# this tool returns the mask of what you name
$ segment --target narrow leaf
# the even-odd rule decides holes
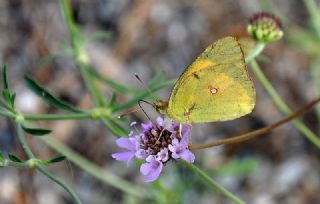
[[[30,128],[23,125],[22,127],[24,131],[34,136],[43,136],[48,134],[52,132],[52,130],[48,129],[34,128]]]
[[[66,159],[66,157],[64,156],[58,156],[54,158],[49,160],[46,162],[47,164],[60,162]]]
[[[0,153],[0,161],[3,161],[4,160],[4,156],[1,150]]]
[[[2,92],[2,95],[5,101],[8,105],[11,104],[11,97],[10,93],[8,89],[4,89]]]
[[[83,112],[82,110],[78,109],[70,104],[67,103],[59,99],[47,91],[47,90],[32,79],[30,77],[26,76],[25,79],[25,81],[27,85],[32,91],[43,99],[50,104],[58,108],[59,108],[72,112],[78,113]]]
[[[94,33],[90,36],[88,41],[90,42],[91,41],[103,40],[108,39],[112,36],[112,33],[109,31],[98,31]]]
[[[128,101],[124,103],[119,105],[113,109],[111,110],[114,112],[116,112],[130,108],[137,105],[138,101],[145,98],[149,96],[150,94],[147,90],[143,90],[145,91],[140,92],[137,94],[132,98]],[[149,89],[152,93],[164,88],[168,87],[173,86],[176,81],[175,78],[174,80],[166,81],[162,83],[158,84],[154,84],[154,85],[149,87]]]
[[[121,84],[105,76],[97,71],[98,70],[92,69],[88,69],[88,73],[97,79],[103,82],[111,87],[115,90],[121,93],[132,93],[137,91],[138,90]]]
[[[9,91],[9,87],[7,73],[7,67],[5,64],[3,67],[3,87],[4,89],[8,89]]]
[[[117,95],[115,91],[112,95],[111,99],[109,103],[109,106],[111,109],[115,107],[116,105],[116,101]]]
[[[22,160],[15,155],[11,154],[8,155],[8,156],[11,161],[18,162],[24,162]]]
[[[15,103],[16,93],[14,93],[12,94],[10,100],[11,98],[10,103],[11,101],[11,106],[14,107],[15,105]]]
[[[43,68],[53,62],[53,61],[56,57],[56,55],[52,55],[54,54],[50,55],[49,55],[40,60],[40,63],[36,66],[39,68]]]
[[[128,135],[128,131],[120,125],[117,123],[113,121],[107,120],[109,119],[102,118],[102,121],[106,126],[114,135],[119,137]]]
[[[149,87],[155,84],[157,84],[161,83],[165,81],[165,73],[162,69],[148,84],[149,84]]]

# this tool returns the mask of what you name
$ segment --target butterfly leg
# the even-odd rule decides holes
[[[181,139],[182,137],[182,123],[179,123],[179,135]]]

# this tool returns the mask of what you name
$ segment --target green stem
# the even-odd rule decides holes
[[[78,38],[80,37],[78,29],[73,20],[72,15],[72,10],[71,5],[69,0],[60,0],[60,5],[62,9],[63,14],[64,14],[67,25],[67,27],[69,30],[71,40],[73,48],[77,48],[81,47],[76,43],[79,42]]]
[[[125,86],[125,85],[120,84],[115,81],[111,79],[110,79],[97,71],[98,70],[93,69],[89,69],[88,72],[89,74],[97,79],[113,88],[115,90],[121,93],[135,93],[140,91],[139,89]]]
[[[85,51],[83,43],[78,29],[74,21],[72,14],[72,10],[71,5],[69,0],[60,0],[60,4],[64,15],[66,20],[67,26],[69,30],[73,50],[75,59],[80,69],[81,74],[84,80],[85,84],[88,89],[90,94],[96,105],[99,105],[100,107],[104,107],[107,105],[104,99],[103,95],[96,85],[88,72],[88,69],[90,69],[89,64],[89,58]]]
[[[8,109],[8,107],[5,102],[0,99],[0,107],[1,105],[3,109],[4,108]]]
[[[0,110],[0,116],[11,118],[13,119],[15,117],[14,114],[11,113],[6,111]]]
[[[149,191],[148,192],[140,187],[132,185],[126,181],[119,178],[95,165],[77,153],[64,144],[55,139],[51,137],[41,137],[42,140],[47,144],[57,151],[65,156],[71,161],[98,179],[117,188],[121,190],[137,197],[144,198],[152,197]]]
[[[88,112],[89,113],[84,113],[66,114],[29,114],[24,115],[24,119],[27,120],[31,121],[46,120],[73,120],[88,119],[92,119],[92,113]]]
[[[274,102],[277,106],[284,114],[288,115],[292,113],[292,111],[288,106],[281,98],[277,92],[265,76],[261,70],[259,66],[255,60],[252,60],[250,63],[251,67],[260,81],[271,97]],[[320,149],[320,139],[307,127],[300,121],[300,120],[296,119],[292,121],[293,124],[301,133],[305,135],[307,139]]]
[[[39,165],[36,166],[36,167],[39,171],[45,175],[51,180],[58,184],[60,186],[67,192],[68,192],[76,204],[81,204],[81,202],[79,198],[73,191],[69,186],[59,179],[52,174],[47,170],[41,166]],[[17,134],[19,141],[20,144],[22,148],[27,155],[29,159],[35,158],[35,157],[28,145],[26,141],[25,135],[23,130],[22,125],[19,121],[16,122],[17,130]]]
[[[282,100],[280,96],[269,81],[264,75],[255,59],[263,50],[264,46],[263,44],[258,43],[256,47],[252,50],[250,52],[246,58],[245,61],[251,65],[251,67],[258,78],[262,84],[269,94],[276,105],[284,114],[289,115],[293,112],[292,111],[286,103]],[[320,148],[320,139],[306,126],[300,121],[300,120],[296,119],[292,121],[293,125],[312,143],[319,148]]]
[[[235,203],[238,204],[245,204],[245,202],[243,201],[235,195],[233,194],[229,191],[217,183],[213,180],[203,171],[196,166],[183,160],[180,160],[181,162],[187,166],[192,170],[195,172],[210,185],[214,188],[219,191]]]
[[[265,47],[265,44],[263,43],[258,42],[254,49],[250,50],[250,51],[246,57],[245,59],[246,63],[247,63],[254,59],[262,52]]]
[[[100,107],[106,107],[107,105],[106,101],[105,101],[104,97],[94,81],[94,80],[88,72],[88,69],[90,69],[88,66],[83,64],[78,61],[79,66],[81,74],[84,80],[86,86],[90,93],[91,97],[96,105]]]
[[[28,163],[22,162],[16,162],[6,159],[2,160],[0,163],[0,167],[10,167],[25,168],[30,168],[30,165]]]
[[[320,15],[319,13],[320,11],[315,1],[313,0],[304,0],[304,3],[309,13],[311,20],[312,23],[317,35],[318,39],[320,39]],[[318,68],[319,62],[319,57],[315,57],[315,59],[311,60],[310,66],[313,80],[316,87],[318,94],[320,91],[320,83],[318,79],[319,79],[320,75],[319,66]],[[317,107],[317,113],[319,119],[320,117],[320,106]]]
[[[318,38],[320,38],[320,16],[319,12],[320,12],[315,1],[313,0],[304,0],[304,3],[310,15],[311,19],[311,21],[315,30],[317,34]]]

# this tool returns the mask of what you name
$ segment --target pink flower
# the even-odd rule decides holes
[[[182,159],[188,162],[193,163],[195,159],[195,155],[188,149],[189,141],[189,134],[191,130],[191,127],[187,125],[183,125],[180,133],[179,124],[171,120],[171,119],[159,117],[156,124],[154,124],[150,121],[146,123],[141,124],[142,133],[137,133],[136,135],[131,131],[128,138],[121,138],[116,141],[119,147],[127,149],[128,151],[112,154],[112,157],[117,160],[126,161],[128,166],[131,160],[135,157],[139,159],[145,159],[146,163],[142,164],[139,171],[145,176],[144,182],[150,182],[156,180],[160,175],[165,164],[172,159]],[[134,122],[130,124],[137,124]]]

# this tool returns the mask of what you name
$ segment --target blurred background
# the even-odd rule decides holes
[[[190,63],[210,44],[218,39],[228,35],[245,36],[248,19],[252,14],[261,11],[271,11],[283,20],[284,37],[279,41],[267,46],[259,62],[265,74],[288,105],[295,111],[319,95],[320,67],[320,41],[306,5],[309,0],[302,1],[258,0],[196,0],[177,1],[165,0],[77,0],[72,2],[73,17],[82,35],[91,66],[100,73],[119,83],[143,90],[143,86],[133,75],[137,72],[146,84],[163,69],[168,80],[177,78]],[[44,102],[27,88],[22,80],[25,75],[30,75],[58,97],[80,108],[89,109],[93,106],[75,60],[68,53],[70,42],[70,35],[58,0],[0,0],[0,64],[7,64],[11,89],[17,93],[16,104],[22,113],[61,113]],[[261,204],[284,203],[292,204],[309,203],[320,203],[320,149],[312,144],[291,124],[286,124],[259,138],[239,144],[212,148],[196,152],[196,165],[207,172],[213,179],[248,203]],[[81,121],[55,121],[34,123],[41,127],[51,128],[53,132],[50,136],[65,144],[82,156],[108,173],[129,181],[133,186],[155,189],[157,195],[153,201],[136,198],[120,190],[113,185],[96,178],[82,168],[68,160],[48,167],[55,174],[71,185],[85,204],[118,203],[233,203],[208,185],[192,172],[174,163],[167,164],[158,182],[151,184],[144,184],[137,163],[127,169],[125,164],[111,159],[111,154],[119,151],[115,144],[116,137],[99,121],[83,120]],[[0,169],[0,204],[41,204],[72,203],[70,197],[59,187],[35,170],[10,168]],[[251,114],[233,121],[193,125],[192,143],[201,143],[245,133],[268,125],[284,117],[253,73],[249,68],[250,75],[255,84],[257,95],[256,107]],[[17,141],[15,126],[8,120],[0,118],[0,149],[5,153],[14,153],[22,158],[26,158]],[[32,150],[40,158],[49,158],[60,153],[36,137],[27,137]],[[315,108],[300,119],[317,135],[319,135],[319,115]],[[127,117],[129,121],[147,121],[141,110]],[[107,98],[111,97],[113,89],[101,82],[100,86]],[[169,96],[171,87],[155,93],[161,98],[165,99]],[[150,117],[155,118],[158,114],[147,105],[142,104]],[[124,94],[118,96],[117,103],[122,104],[130,97]],[[320,1],[315,2],[320,8]]]

